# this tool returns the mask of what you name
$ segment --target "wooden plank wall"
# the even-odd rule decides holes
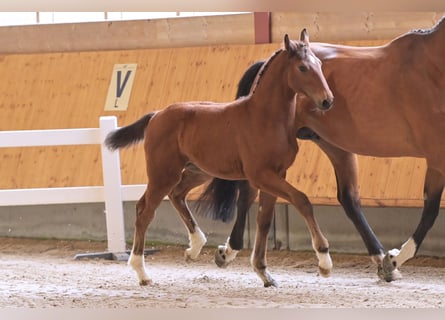
[[[229,44],[255,44],[253,12],[231,15],[142,20],[77,23],[0,27],[0,38],[2,42],[0,53],[31,53],[103,50],[187,47]],[[445,12],[360,12],[271,12],[271,38],[273,43],[281,42],[285,33],[297,38],[302,28],[307,28],[312,41],[330,42],[335,41],[368,40],[380,40],[391,39],[414,28],[429,28],[435,24]]]
[[[179,101],[201,100],[232,101],[235,95],[237,82],[246,68],[256,60],[268,56],[280,46],[280,44],[216,46],[170,49],[156,49],[62,53],[4,55],[0,57],[0,72],[6,76],[0,78],[0,130],[52,129],[60,128],[97,127],[100,115],[116,115],[120,126],[131,123],[147,112],[163,108],[171,103]],[[88,146],[72,147],[62,147],[16,148],[0,149],[0,158],[2,162],[0,166],[0,189],[13,188],[100,185],[102,181],[100,162],[100,151],[98,146]],[[125,112],[104,112],[104,105],[114,64],[120,63],[138,63],[129,109]],[[127,184],[146,183],[142,147],[122,151],[123,182]]]
[[[169,104],[178,101],[203,100],[228,101],[233,100],[238,80],[245,69],[256,60],[269,56],[281,44],[239,45],[183,48],[61,53],[4,55],[0,57],[0,71],[3,76],[0,80],[0,130],[72,128],[98,126],[98,118],[102,115],[116,115],[120,126],[131,123],[145,113],[163,108]],[[99,146],[66,146],[62,147],[9,148],[0,150],[0,188],[18,188],[102,185]],[[423,160],[406,158],[401,159],[360,157],[360,184],[363,204],[370,205],[422,206],[422,189],[425,164]],[[325,155],[312,142],[300,142],[300,154],[288,174],[288,180],[301,190],[307,193],[315,204],[337,204],[334,172]],[[104,105],[113,66],[118,63],[138,63],[129,109],[124,112],[104,112]],[[121,151],[123,184],[146,183],[142,145]],[[367,41],[367,45],[380,44],[385,41]]]

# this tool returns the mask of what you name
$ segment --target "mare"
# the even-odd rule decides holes
[[[263,66],[257,78],[255,87],[249,96],[230,103],[188,102],[173,104],[160,111],[147,114],[135,122],[110,133],[105,140],[106,146],[112,150],[128,146],[143,140],[148,180],[146,191],[137,203],[134,242],[128,264],[136,271],[140,285],[148,285],[152,281],[146,272],[143,254],[146,229],[154,218],[155,210],[167,194],[189,231],[190,247],[185,251],[186,258],[196,259],[206,239],[190,212],[185,200],[187,193],[194,187],[209,179],[209,175],[230,180],[246,179],[260,191],[260,208],[258,213],[256,238],[251,260],[253,268],[267,287],[276,284],[266,268],[266,242],[276,198],[281,197],[292,203],[303,216],[310,232],[314,249],[319,259],[319,273],[328,277],[333,266],[328,250],[328,242],[322,233],[314,216],[312,207],[306,196],[291,185],[285,179],[286,171],[294,160],[297,150],[295,131],[296,94],[301,93],[306,94],[320,111],[327,111],[333,103],[333,96],[321,70],[321,61],[310,51],[308,34],[304,28],[299,41],[292,41],[285,35],[283,48],[275,52]]]
[[[411,31],[398,37],[385,45],[376,47],[355,47],[311,42],[311,49],[323,63],[323,71],[336,99],[332,110],[323,115],[315,111],[311,102],[303,96],[297,96],[296,133],[298,138],[312,140],[325,152],[333,165],[336,177],[338,200],[362,238],[369,254],[378,267],[377,275],[388,282],[401,278],[398,268],[415,255],[439,213],[441,198],[445,182],[445,110],[445,16],[432,29]],[[427,165],[424,186],[424,207],[419,223],[411,237],[398,249],[389,250],[385,255],[384,248],[372,230],[362,212],[358,187],[356,154],[383,157],[420,157],[426,159]],[[256,190],[245,181],[226,181],[215,178],[200,197],[218,214],[214,217],[225,221],[233,210],[235,203],[226,199],[236,199],[238,191],[237,219],[227,243],[220,246],[215,254],[215,261],[220,267],[229,264],[243,246],[244,225],[247,211],[256,196]],[[264,62],[257,62],[248,69],[239,83],[238,95],[248,95],[253,79]]]

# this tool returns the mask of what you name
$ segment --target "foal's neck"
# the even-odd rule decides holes
[[[257,109],[268,116],[277,117],[288,116],[288,114],[294,112],[296,92],[291,89],[288,84],[287,79],[288,65],[287,61],[288,59],[286,51],[282,51],[267,62],[267,65],[263,66],[264,69],[262,74],[257,81],[256,87],[250,97],[250,99],[253,103],[253,108]]]

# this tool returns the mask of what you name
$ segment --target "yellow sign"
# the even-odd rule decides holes
[[[131,93],[132,88],[137,66],[137,64],[115,64],[113,70],[109,87],[106,101],[105,106],[105,111],[117,110],[122,111],[127,110]]]

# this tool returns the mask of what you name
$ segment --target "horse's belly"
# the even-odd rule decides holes
[[[415,157],[424,157],[423,153],[414,142],[409,140],[405,137],[383,137],[380,139],[372,139],[368,137],[364,137],[356,136],[353,138],[349,137],[340,138],[335,140],[327,139],[327,141],[344,150],[354,153],[367,156],[384,157],[400,157],[404,156]]]

